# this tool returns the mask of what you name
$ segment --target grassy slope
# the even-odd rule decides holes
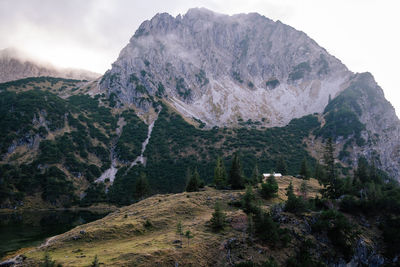
[[[24,254],[28,257],[27,265],[33,266],[37,260],[42,258],[46,250],[50,253],[51,257],[65,266],[88,266],[96,254],[105,266],[172,266],[177,262],[182,266],[224,266],[227,262],[227,250],[225,244],[230,238],[236,238],[238,245],[231,250],[231,260],[236,262],[253,257],[255,261],[265,260],[268,254],[274,255],[277,260],[283,262],[294,251],[295,243],[282,250],[272,250],[261,245],[247,243],[245,230],[247,222],[245,214],[239,209],[227,205],[228,202],[239,200],[244,191],[218,191],[214,189],[208,188],[201,192],[160,195],[153,196],[130,206],[124,207],[100,220],[78,227],[66,233],[51,239],[47,247],[39,248]],[[207,225],[212,215],[214,203],[221,200],[228,216],[229,226],[223,233],[217,234],[211,231]],[[280,188],[278,198],[263,202],[266,208],[285,199],[284,191],[291,180],[297,190],[302,180],[291,177],[283,177],[278,179]],[[172,241],[179,239],[175,232],[178,221],[182,221],[184,231],[189,230],[194,234],[194,238],[187,245],[187,239],[183,238],[183,249]],[[318,182],[312,179],[308,183],[310,187],[310,195],[315,195],[319,188]],[[149,228],[144,227],[145,220],[150,220],[153,226]],[[73,241],[74,237],[80,238]],[[82,235],[81,231],[86,231]]]

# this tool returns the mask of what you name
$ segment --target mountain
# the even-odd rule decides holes
[[[346,166],[355,165],[361,155],[371,160],[398,179],[400,168],[400,123],[393,108],[385,98],[382,90],[369,73],[355,74],[304,33],[278,21],[273,21],[256,13],[229,16],[215,13],[202,7],[188,10],[185,15],[174,17],[166,13],[158,14],[148,21],[142,23],[109,71],[102,77],[101,88],[109,94],[116,94],[121,103],[131,104],[146,113],[150,110],[155,98],[162,99],[188,120],[195,120],[207,128],[218,127],[240,127],[244,124],[260,128],[286,125],[293,119],[316,113],[320,114],[319,119],[322,129],[309,136],[309,150],[316,159],[321,158],[321,153],[315,150],[316,144],[332,136],[338,148],[337,155]]]
[[[228,167],[234,154],[239,152],[245,177],[252,177],[253,168],[257,164],[260,172],[268,173],[287,163],[287,174],[298,175],[305,160],[313,171],[323,162],[324,146],[330,137],[334,142],[337,174],[342,177],[354,177],[355,181],[361,180],[359,171],[354,172],[359,162],[366,162],[371,165],[370,172],[375,174],[380,169],[389,174],[384,180],[390,181],[389,177],[399,179],[400,124],[392,106],[385,98],[382,90],[369,73],[352,73],[337,59],[329,54],[305,34],[279,22],[275,22],[257,14],[223,15],[204,9],[190,9],[186,15],[174,17],[164,13],[142,23],[109,71],[99,80],[90,81],[47,77],[32,77],[0,84],[0,173],[0,207],[29,206],[27,201],[38,203],[42,201],[55,206],[88,205],[99,202],[109,202],[121,205],[131,204],[139,199],[134,193],[137,179],[143,174],[147,176],[152,193],[182,192],[185,188],[188,170],[196,169],[206,183],[212,183],[216,158],[220,156]]]
[[[20,51],[11,47],[6,49],[0,50],[0,82],[6,82],[20,79],[30,77],[48,76],[64,78],[94,80],[102,75],[99,74],[84,70],[63,68],[57,68],[47,63],[40,62],[31,58]]]
[[[238,119],[259,121],[266,126],[284,126],[292,119],[317,112],[321,113],[328,102],[329,96],[333,98],[340,93],[352,74],[341,62],[329,54],[305,34],[279,22],[275,22],[255,13],[230,16],[217,14],[205,9],[191,9],[183,16],[174,17],[165,13],[157,15],[150,20],[142,23],[128,44],[121,52],[117,60],[103,78],[102,86],[117,94],[123,102],[132,103],[145,108],[150,104],[139,100],[147,95],[164,95],[179,112],[189,117],[196,117],[210,126],[233,126],[238,124]]]
[[[9,265],[16,261],[18,266],[55,265],[49,257],[66,266],[98,265],[95,259],[106,265],[169,266],[173,265],[226,266],[397,266],[399,258],[400,188],[399,183],[400,157],[400,124],[393,108],[370,73],[353,73],[305,34],[279,22],[275,22],[257,14],[221,15],[205,9],[190,9],[186,15],[174,17],[164,13],[142,23],[109,71],[100,79],[92,81],[41,76],[0,83],[0,209],[25,210],[49,208],[83,208],[102,203],[124,206],[101,220],[80,226],[64,234],[50,238],[41,246],[0,265]],[[261,173],[280,172],[284,175],[264,180]],[[195,192],[184,192],[189,180]],[[212,222],[219,224],[219,232],[212,226]],[[177,228],[180,222],[186,235]],[[215,186],[214,173],[220,182]],[[23,71],[15,67],[13,73]]]

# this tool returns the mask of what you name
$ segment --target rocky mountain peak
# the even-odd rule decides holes
[[[132,103],[145,110],[151,105],[148,96],[161,96],[166,98],[184,115],[202,120],[209,126],[236,125],[239,119],[260,121],[267,126],[281,126],[286,124],[293,118],[316,112],[322,112],[327,103],[330,95],[334,97],[352,74],[341,62],[329,54],[315,42],[305,34],[280,22],[275,22],[256,13],[229,16],[215,13],[202,7],[188,10],[185,15],[174,17],[166,13],[157,14],[150,20],[143,22],[110,70],[104,77],[102,86],[117,94],[123,102]]]
[[[218,127],[251,127],[260,128],[286,125],[293,119],[316,113],[322,117],[320,135],[324,137],[334,136],[343,162],[353,165],[361,155],[373,161],[376,154],[380,156],[380,165],[396,178],[400,164],[397,159],[400,152],[399,131],[400,125],[393,108],[384,97],[382,89],[375,82],[370,73],[354,74],[342,63],[304,33],[279,21],[274,21],[256,13],[229,15],[218,14],[204,8],[193,8],[185,14],[174,17],[166,13],[157,14],[150,20],[143,22],[110,70],[104,74],[100,87],[107,92],[116,94],[120,102],[134,105],[142,112],[148,112],[156,100],[161,99],[185,117],[194,119],[206,128]]]
[[[236,125],[240,119],[257,121],[266,126],[281,126],[287,124],[291,119],[315,112],[322,112],[328,101],[329,95],[333,97],[341,91],[341,85],[347,82],[352,73],[338,60],[329,54],[315,42],[305,34],[280,22],[275,22],[256,13],[229,16],[215,13],[202,7],[188,10],[185,15],[174,17],[166,13],[161,13],[142,23],[111,69],[103,78],[102,87],[116,93],[124,103],[132,103],[145,110],[150,106],[149,96],[164,97],[184,115],[202,120],[209,126]]]

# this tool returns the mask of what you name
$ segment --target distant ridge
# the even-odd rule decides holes
[[[86,70],[69,68],[58,68],[48,63],[40,62],[26,55],[21,51],[14,48],[7,48],[0,51],[0,83],[16,80],[29,77],[34,77],[47,76],[63,78],[85,80],[92,80],[97,78],[101,76],[100,74],[92,72]]]

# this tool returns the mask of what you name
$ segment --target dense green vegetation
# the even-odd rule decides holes
[[[126,123],[124,127],[121,135],[117,142],[115,150],[118,155],[118,159],[122,162],[131,162],[135,160],[137,156],[141,155],[142,143],[146,138],[148,129],[147,125],[141,120],[137,116],[133,111],[124,111],[121,116],[123,117]]]
[[[171,111],[164,105],[154,126],[150,141],[145,152],[147,159],[146,172],[152,189],[156,192],[176,192],[183,191],[186,184],[185,175],[188,167],[192,168],[196,167],[201,177],[208,183],[212,182],[214,175],[215,160],[221,155],[226,166],[230,166],[232,157],[235,152],[239,152],[242,163],[244,176],[250,178],[257,158],[260,172],[266,172],[275,169],[280,155],[287,161],[292,163],[288,167],[288,174],[297,174],[303,158],[306,157],[309,163],[314,165],[315,160],[309,156],[302,142],[309,132],[319,125],[317,118],[311,115],[300,119],[293,119],[288,126],[280,128],[276,127],[264,130],[250,129],[246,128],[230,129],[224,128],[220,129],[216,127],[210,130],[200,130],[189,124],[179,115]]]
[[[260,207],[260,203],[257,198],[250,186],[248,186],[242,200],[241,205],[242,208],[249,218],[250,221],[254,222],[254,228],[249,229],[249,236],[256,236],[261,242],[266,243],[274,247],[286,247],[287,243],[291,240],[287,230],[280,228],[279,223],[274,221],[271,214],[266,212]]]
[[[26,88],[26,86],[33,86],[34,84],[41,83],[49,82],[52,86],[57,83],[60,82],[67,84],[74,84],[78,82],[82,82],[81,80],[69,79],[51,77],[47,77],[43,76],[41,77],[31,77],[13,81],[2,83],[0,83],[0,91],[12,87],[19,87]]]
[[[387,101],[383,101],[378,89],[370,85],[369,81],[372,77],[369,73],[359,74],[358,78],[345,90],[338,96],[328,103],[324,111],[326,123],[323,127],[315,132],[316,136],[321,136],[325,139],[330,137],[335,140],[341,137],[348,139],[342,153],[343,159],[346,155],[346,148],[355,143],[360,147],[371,140],[364,140],[361,136],[361,132],[365,129],[365,125],[360,122],[360,117],[362,114],[362,109],[360,105],[360,99],[363,99],[367,103],[366,106],[371,107],[378,105],[390,105]]]
[[[33,143],[33,139],[39,132],[39,125],[40,116],[45,116],[47,127],[53,131],[62,128],[64,125],[64,114],[68,111],[67,102],[50,93],[38,90],[32,90],[26,92],[18,93],[5,91],[0,93],[0,124],[2,130],[0,134],[0,153],[3,154],[7,152],[11,144],[15,141],[18,143]]]
[[[358,234],[356,226],[350,223],[346,217],[341,213],[334,210],[328,210],[322,212],[319,217],[315,224],[313,224],[313,231],[318,233],[322,232],[326,232],[329,238],[333,244],[340,252],[344,254],[346,260],[349,260],[353,254],[353,252],[358,236]]]
[[[110,99],[98,95],[93,98],[87,95],[75,95],[65,100],[43,90],[34,90],[18,93],[6,91],[1,93],[1,113],[0,122],[3,130],[1,136],[1,150],[3,154],[19,145],[27,143],[31,146],[38,135],[40,143],[37,155],[28,165],[34,170],[32,177],[39,173],[34,166],[47,166],[57,165],[59,169],[65,173],[68,181],[74,177],[83,177],[91,182],[110,166],[110,148],[116,139],[115,152],[120,162],[128,163],[133,161],[140,153],[142,143],[147,135],[147,126],[136,115],[133,111],[125,111],[115,117],[107,106],[100,105],[98,100],[102,97],[102,102],[110,104]],[[147,167],[136,166],[128,171],[123,168],[119,170],[116,181],[105,198],[102,186],[90,185],[82,203],[92,203],[96,201],[113,201],[120,204],[133,202],[136,198],[132,194],[136,180],[141,170],[145,171],[152,192],[175,192],[182,191],[186,185],[185,174],[187,168],[197,168],[199,175],[208,183],[212,182],[214,163],[217,157],[221,156],[221,164],[230,166],[233,154],[237,152],[242,162],[240,187],[253,178],[252,171],[257,158],[260,166],[260,172],[269,171],[279,165],[278,159],[284,159],[294,163],[287,168],[289,173],[294,174],[298,172],[302,158],[306,157],[310,163],[314,163],[301,142],[308,133],[319,125],[316,117],[312,116],[294,120],[286,127],[263,130],[242,128],[236,129],[222,129],[200,130],[184,121],[182,117],[162,105],[162,110],[156,122],[150,142],[146,149]],[[15,185],[17,180],[27,185],[33,178],[2,178],[1,188],[4,198],[20,199],[21,195]],[[126,123],[119,139],[116,138],[115,130],[119,116],[123,117]],[[71,130],[57,135],[52,139],[46,138],[49,134],[63,129],[67,125]],[[228,177],[223,177],[221,187],[229,186]],[[90,160],[94,155],[102,164],[93,164]],[[94,197],[94,192],[98,192],[100,197]],[[58,81],[44,80],[54,84]],[[136,76],[132,76],[132,82],[135,82]],[[18,82],[15,86],[20,86],[23,82]],[[37,119],[37,124],[31,123]],[[199,74],[203,81],[203,75]],[[41,190],[39,185],[36,189]]]
[[[99,176],[102,170],[106,169],[111,165],[108,148],[118,120],[112,114],[110,109],[99,104],[99,96],[92,98],[86,95],[75,95],[65,100],[42,88],[43,90],[38,89],[19,92],[13,92],[5,90],[0,93],[0,124],[2,131],[0,135],[0,154],[12,153],[19,146],[25,146],[33,152],[31,159],[22,163],[15,161],[23,155],[16,153],[5,163],[0,165],[1,172],[0,181],[0,202],[12,203],[23,199],[24,195],[41,192],[44,200],[57,205],[69,205],[77,200],[72,180],[76,178],[84,178],[90,182]],[[3,84],[3,87],[30,85],[35,82],[49,82],[53,84],[61,81],[71,83],[77,81],[42,77],[40,78],[31,78]],[[101,165],[93,164],[90,159],[94,157],[98,159]],[[53,134],[54,138],[47,138],[49,134]]]

